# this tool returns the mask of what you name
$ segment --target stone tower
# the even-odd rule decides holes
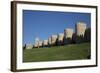
[[[63,41],[64,35],[64,33],[59,33],[58,36],[58,41]]]
[[[48,43],[50,46],[52,42],[51,41],[51,37],[49,37],[48,39]]]
[[[76,35],[79,36],[84,36],[86,29],[86,23],[82,22],[78,22],[76,25]]]
[[[48,46],[48,40],[43,40],[43,45],[44,47]]]
[[[64,36],[67,40],[67,38],[71,38],[72,40],[73,30],[74,29],[68,28],[64,30]]]
[[[51,43],[52,45],[56,43],[57,39],[57,35],[52,35],[51,38]]]
[[[43,44],[42,43],[44,42],[40,41],[39,42],[39,47],[42,47]]]

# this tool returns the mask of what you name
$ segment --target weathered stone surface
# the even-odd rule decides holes
[[[82,22],[78,22],[76,25],[76,32],[77,36],[84,36],[86,28],[86,23]]]
[[[73,31],[74,30],[70,28],[66,28],[64,31],[64,36],[67,40],[67,38],[71,38],[72,40]]]

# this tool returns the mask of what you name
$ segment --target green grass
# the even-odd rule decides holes
[[[47,48],[39,48],[27,49],[23,51],[23,62],[31,62],[46,61],[50,61],[65,60],[76,60],[87,59],[88,55],[90,55],[90,43],[84,43],[80,44],[72,44],[63,46],[59,46]]]

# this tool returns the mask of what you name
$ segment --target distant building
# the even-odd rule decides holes
[[[64,33],[59,33],[58,36],[58,41],[63,41],[64,35]]]
[[[48,46],[48,40],[43,40],[43,45],[44,47]]]
[[[82,22],[78,22],[76,25],[76,35],[79,36],[84,36],[86,29],[86,23]]]
[[[35,41],[34,47],[38,48],[43,46],[43,41],[37,41],[36,43]]]
[[[32,49],[33,47],[33,45],[31,44],[26,44],[26,49]]]
[[[35,38],[34,47],[38,47],[39,49],[39,38],[37,37]]]
[[[64,36],[67,40],[67,38],[71,38],[72,40],[73,30],[74,29],[68,28],[64,30]]]
[[[35,43],[34,46],[36,49],[38,46],[38,44]]]
[[[51,37],[48,38],[47,40],[40,41],[38,37],[37,38],[35,38],[35,43],[34,43],[34,47],[40,48],[39,47],[44,46],[45,47],[45,46],[48,46],[49,47],[49,46],[58,45],[59,46],[59,45],[66,45],[66,44],[71,44],[71,43],[79,43],[84,41],[84,36],[86,34],[86,30],[87,28],[86,28],[86,23],[83,22],[77,22],[75,27],[75,34],[72,28],[66,28],[66,29],[64,29],[64,33],[58,33],[58,35],[51,35]],[[88,30],[88,33],[89,33],[89,30]],[[31,45],[29,47],[31,47]],[[89,36],[89,35],[88,35]],[[89,37],[88,38],[89,38]]]
[[[63,45],[64,35],[64,33],[59,33],[58,36],[57,41],[57,45]]]
[[[57,35],[52,35],[51,38],[51,44],[54,45],[56,43],[57,39]]]
[[[39,41],[39,47],[42,47],[43,46],[43,42],[41,41]]]
[[[50,38],[49,36],[48,41],[49,46],[50,46],[52,42],[51,41],[51,36]]]

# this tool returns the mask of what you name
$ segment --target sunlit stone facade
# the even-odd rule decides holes
[[[47,46],[48,44],[48,40],[43,40],[43,46]]]
[[[51,38],[51,44],[55,44],[57,39],[57,35],[52,35]]]
[[[84,36],[86,29],[86,23],[80,22],[79,21],[76,25],[76,33],[78,36],[83,35]]]
[[[64,33],[59,33],[58,36],[58,41],[63,41],[64,35]]]
[[[40,48],[43,44],[42,40],[41,42],[40,40],[38,44],[39,46]]]
[[[67,40],[67,38],[71,38],[72,40],[73,30],[74,29],[68,28],[64,30],[64,36]]]

